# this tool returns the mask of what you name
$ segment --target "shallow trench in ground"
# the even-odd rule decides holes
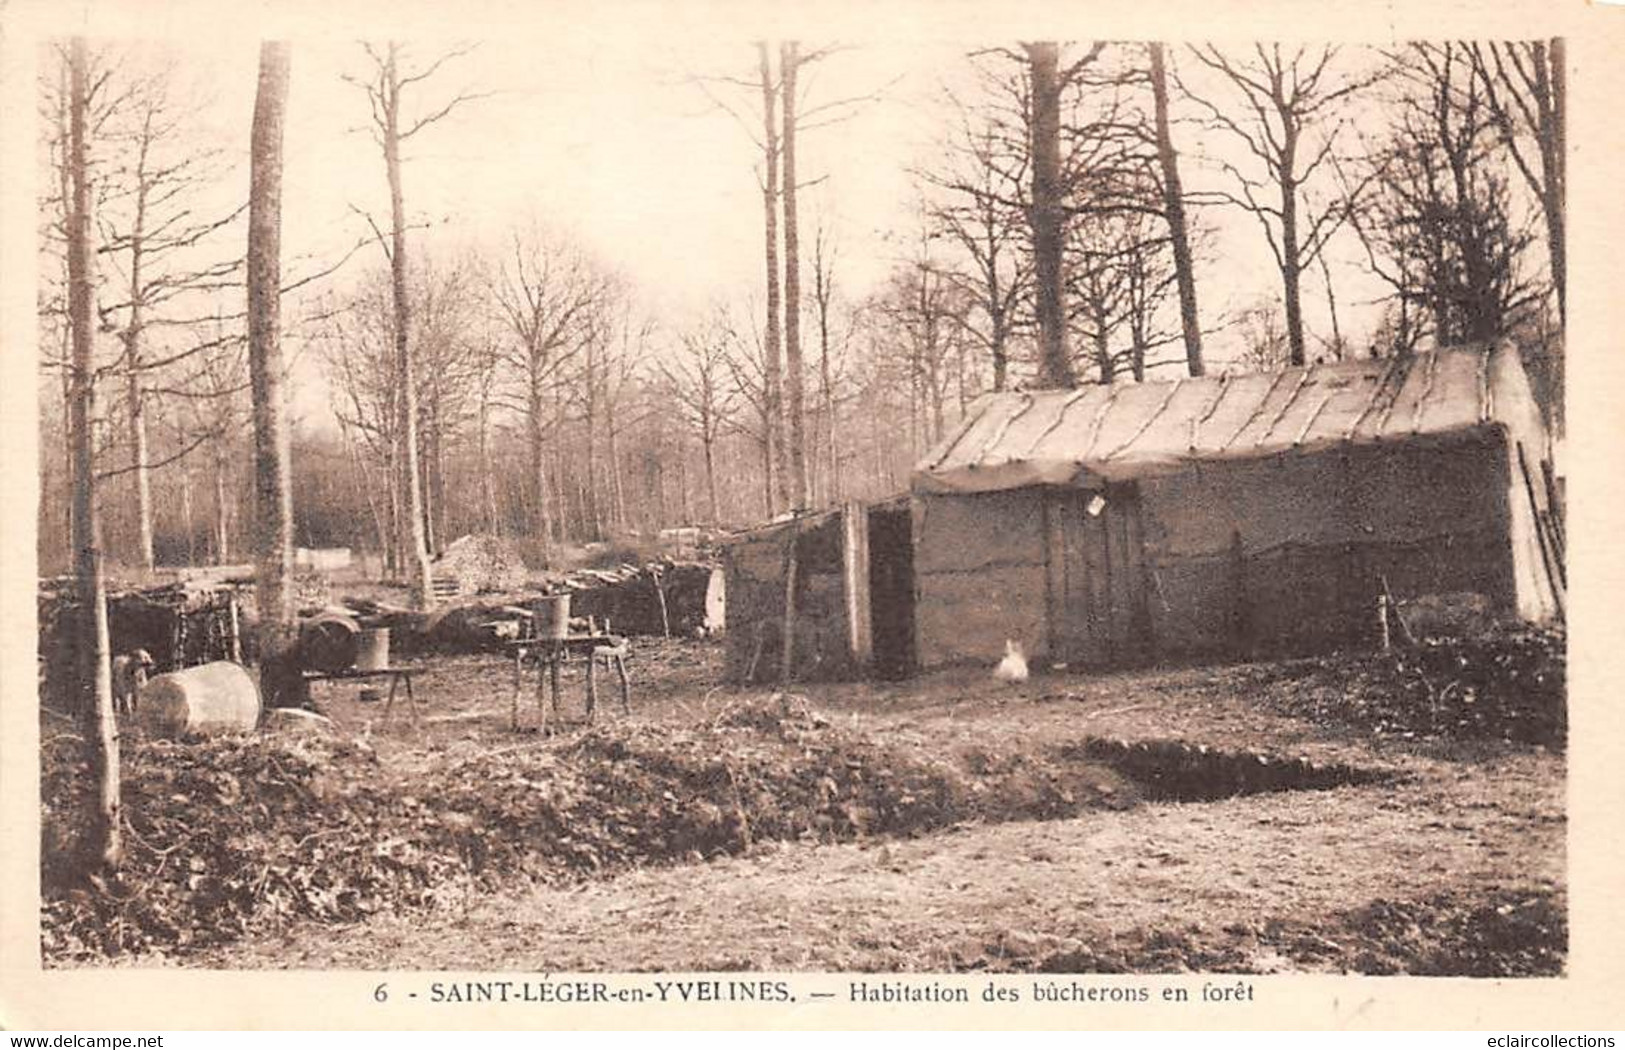
[[[746,855],[636,871],[568,886],[532,887],[468,899],[463,907],[424,916],[382,916],[347,929],[306,925],[187,961],[188,965],[585,971],[734,969],[950,971],[973,969],[1183,969],[1415,971],[1404,959],[1363,960],[1346,915],[1378,901],[1418,902],[1449,894],[1482,903],[1513,893],[1550,900],[1561,895],[1562,819],[1539,819],[1512,798],[1452,801],[1421,784],[1246,795],[1208,804],[1155,803],[1058,820],[959,826],[927,836],[840,844],[762,843]],[[1424,805],[1437,819],[1417,820]]]

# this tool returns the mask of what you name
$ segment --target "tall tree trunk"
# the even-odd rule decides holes
[[[596,541],[604,538],[603,523],[600,502],[597,459],[598,453],[595,410],[592,406],[595,399],[589,393],[585,430],[586,454],[583,466],[584,479],[583,483],[584,517],[588,526],[590,538]]]
[[[692,514],[690,500],[688,468],[689,464],[688,450],[684,446],[684,442],[679,438],[676,452],[678,464],[679,519],[676,524],[686,526],[692,522]]]
[[[797,42],[787,42],[781,45],[783,193],[785,263],[784,267],[785,379],[788,389],[789,437],[793,505],[800,510],[810,505],[805,416],[804,375],[800,336],[801,330],[796,152],[796,99],[799,56]]]
[[[77,381],[72,367],[63,370],[63,446],[65,453],[64,480],[64,535],[70,538],[76,535],[74,531],[76,518],[76,451],[72,423],[75,399],[77,395]],[[65,358],[71,362],[73,349],[71,323],[64,330],[66,337]],[[73,563],[73,555],[70,550],[65,561],[70,569]],[[71,191],[64,199],[72,201]]]
[[[230,525],[229,462],[224,445],[225,437],[217,438],[214,478],[215,514],[215,526],[214,547],[216,564],[226,564],[231,556],[230,535]]]
[[[761,452],[763,463],[763,475],[764,517],[771,520],[775,513],[775,499],[773,478],[774,474],[773,463],[773,449],[771,441],[763,440],[761,444]]]
[[[1065,282],[1064,254],[1066,215],[1059,143],[1061,89],[1058,45],[1052,41],[1027,44],[1032,114],[1032,202],[1029,215],[1034,259],[1035,309],[1039,333],[1039,386],[1047,388],[1071,388],[1077,384],[1067,347],[1064,294]]]
[[[1326,291],[1330,324],[1332,332],[1332,346],[1335,359],[1342,361],[1345,349],[1341,332],[1335,291],[1325,253],[1321,252],[1316,257]]]
[[[391,203],[391,268],[393,299],[395,352],[401,405],[400,419],[406,488],[405,516],[408,524],[410,587],[414,604],[420,609],[430,609],[434,601],[432,574],[424,526],[418,445],[417,394],[411,348],[411,308],[409,292],[405,218],[402,185],[399,118],[401,85],[396,61],[398,45],[390,43],[386,61],[386,79],[384,148]]]
[[[153,517],[147,434],[140,366],[144,318],[143,301],[144,296],[143,281],[144,244],[147,203],[147,153],[151,135],[142,135],[136,173],[137,184],[130,244],[129,279],[128,285],[130,302],[128,324],[124,334],[127,380],[128,422],[132,452],[132,469],[136,498],[138,561],[142,568],[150,572],[154,568]]]
[[[150,572],[155,566],[153,515],[148,446],[148,438],[140,371],[132,364],[127,379],[128,420],[132,450],[132,467],[136,501],[138,548],[137,553],[140,566]],[[136,361],[135,352],[132,345],[130,358]],[[132,344],[136,337],[132,331]]]
[[[714,526],[721,521],[720,515],[716,479],[714,450],[715,438],[707,422],[703,434],[703,449],[710,514],[709,524]]]
[[[74,454],[74,532],[75,570],[82,621],[77,633],[80,714],[85,728],[91,771],[96,787],[85,847],[85,871],[116,869],[122,858],[119,805],[119,736],[113,704],[109,640],[97,513],[92,428],[94,416],[93,307],[94,282],[90,211],[91,194],[86,141],[89,104],[87,47],[83,37],[74,37],[70,45],[70,134],[67,160],[72,188],[67,234],[72,365],[75,387],[71,417]]]
[[[1564,38],[1558,37],[1551,40],[1537,60],[1537,69],[1547,80],[1550,105],[1547,111],[1549,125],[1540,136],[1543,160],[1546,171],[1542,204],[1548,230],[1548,243],[1552,277],[1558,300],[1560,319],[1566,323],[1566,50]]]
[[[486,532],[495,535],[501,534],[495,488],[494,474],[489,445],[489,380],[482,382],[478,421],[478,451],[482,504]]]
[[[773,514],[775,504],[788,501],[787,482],[788,466],[782,431],[782,378],[780,352],[781,328],[780,284],[778,250],[779,134],[776,118],[777,89],[772,78],[770,57],[766,42],[758,42],[759,68],[764,118],[764,163],[763,200],[765,224],[766,306],[767,315],[764,333],[764,375],[765,422],[769,469],[767,481],[770,493],[769,516]]]
[[[1151,43],[1149,47],[1159,165],[1161,170],[1165,211],[1174,261],[1188,374],[1193,377],[1205,376],[1205,367],[1194,274],[1177,152],[1172,144],[1169,115],[1167,83],[1163,43]]]
[[[432,556],[438,548],[438,531],[436,522],[440,514],[440,504],[437,494],[436,465],[439,459],[438,425],[432,413],[425,425],[423,437],[421,490],[423,499],[423,514],[426,551]]]
[[[627,529],[627,512],[621,466],[617,426],[615,422],[614,402],[610,401],[606,403],[606,418],[607,452],[609,460],[609,480],[612,505],[612,527],[623,531]]]
[[[186,537],[186,566],[191,567],[196,564],[196,541],[193,496],[193,480],[190,462],[183,462],[181,473],[181,491],[182,515]]]
[[[1302,366],[1305,362],[1305,340],[1301,304],[1301,268],[1297,224],[1297,189],[1295,181],[1283,175],[1281,179],[1281,270],[1283,279],[1285,312],[1289,349],[1289,366]],[[1281,172],[1291,172],[1293,163],[1295,134],[1289,129],[1286,134],[1287,146],[1283,153],[1285,161],[1281,168]]]
[[[251,138],[251,175],[247,256],[247,319],[255,462],[255,518],[254,537],[261,659],[262,694],[269,703],[287,692],[282,680],[297,634],[293,588],[293,529],[290,468],[290,441],[283,384],[286,368],[280,345],[280,240],[284,127],[289,70],[289,44],[269,41],[262,44]]]
[[[820,261],[818,298],[819,302],[820,390],[824,420],[821,444],[823,448],[825,464],[823,489],[824,503],[830,506],[839,501],[839,480],[836,447],[836,427],[829,340],[829,297],[828,278],[822,274],[822,265]]]
[[[550,490],[547,443],[545,439],[544,422],[545,402],[539,379],[533,376],[528,404],[529,444],[532,490],[532,527],[541,542],[544,562],[551,562],[553,546],[553,524],[551,510],[553,495]]]

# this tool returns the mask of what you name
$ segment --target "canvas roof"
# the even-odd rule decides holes
[[[913,490],[929,493],[998,491],[1038,484],[1089,486],[1175,472],[1191,464],[1310,452],[1345,443],[1366,444],[1464,432],[1497,422],[1497,397],[1527,396],[1527,384],[1506,378],[1509,367],[1523,377],[1515,348],[1462,347],[1401,358],[1326,363],[1280,371],[1140,383],[1125,382],[1064,390],[988,394],[973,404],[955,430],[915,466]]]

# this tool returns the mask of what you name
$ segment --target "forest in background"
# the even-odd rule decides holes
[[[1559,425],[1564,287],[1562,43],[1420,42],[1401,49],[1044,42],[966,50],[924,113],[937,147],[908,168],[915,205],[894,215],[882,280],[850,280],[854,255],[818,153],[847,123],[895,102],[889,83],[839,90],[843,46],[740,44],[738,68],[692,76],[683,90],[731,116],[757,152],[752,178],[765,249],[756,285],[722,282],[705,306],[677,312],[553,216],[536,215],[495,240],[461,242],[413,207],[411,143],[444,134],[499,86],[478,84],[479,48],[360,45],[345,100],[354,107],[353,162],[390,187],[390,214],[358,211],[355,243],[329,257],[289,259],[281,276],[283,341],[324,390],[325,411],[292,429],[293,541],[380,551],[397,579],[418,572],[417,558],[470,531],[517,537],[538,566],[560,545],[630,537],[681,524],[747,525],[790,510],[901,492],[913,463],[983,392],[1250,370],[1504,337],[1517,338]],[[125,568],[249,560],[255,493],[244,257],[248,188],[239,148],[202,132],[200,90],[181,50],[93,44],[88,55],[86,149],[94,307],[92,459],[106,557]],[[68,568],[75,478],[70,443],[68,60],[65,44],[44,54],[40,68],[40,571]],[[1271,266],[1241,274],[1216,248],[1221,227],[1260,238]],[[1250,290],[1239,309],[1210,288],[1240,282]]]

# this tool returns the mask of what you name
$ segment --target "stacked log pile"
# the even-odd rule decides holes
[[[147,588],[113,590],[107,597],[110,648],[114,655],[144,648],[152,657],[156,671],[165,672],[225,659],[252,659],[253,653],[250,613],[253,605],[251,590],[237,581],[206,577],[187,577]],[[42,701],[60,709],[67,709],[72,691],[75,632],[79,623],[78,598],[70,580],[55,578],[41,581],[37,598],[39,618],[39,649]]]
[[[624,635],[701,637],[721,628],[715,612],[721,575],[710,564],[661,562],[644,565],[625,565],[612,569],[583,569],[549,580],[547,591],[515,592],[442,604],[428,614],[370,599],[346,598],[342,605],[364,627],[389,627],[394,652],[493,652],[524,632],[533,600],[546,594],[570,593],[573,626],[584,631],[589,624]]]
[[[699,637],[712,633],[721,626],[708,621],[707,610],[712,588],[722,585],[714,579],[715,567],[704,563],[678,563],[669,561],[639,566],[625,565],[613,570],[582,570],[566,577],[562,584],[571,594],[571,615],[592,617],[597,622],[609,621],[618,634]]]

